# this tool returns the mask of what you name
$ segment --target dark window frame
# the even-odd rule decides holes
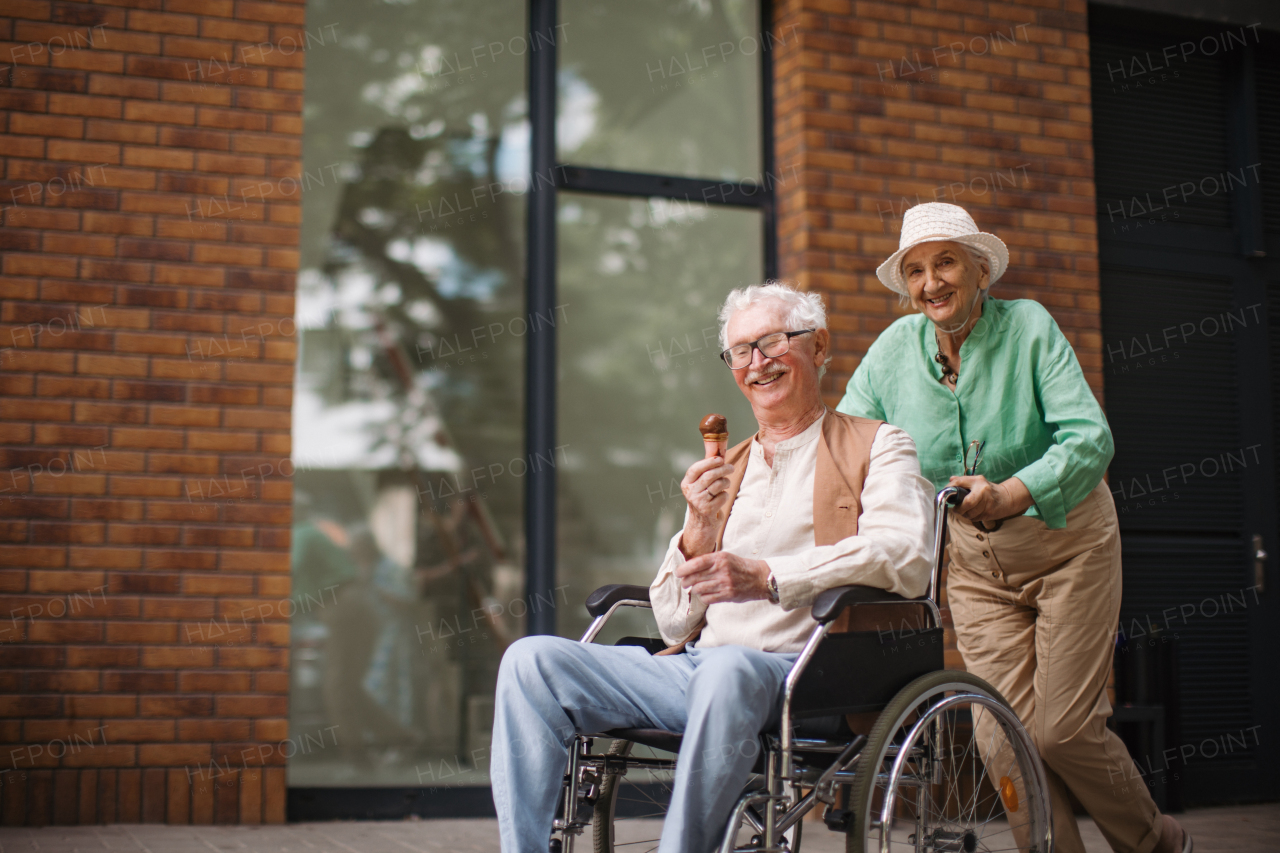
[[[727,185],[725,181],[582,167],[556,163],[555,131],[557,52],[540,41],[541,49],[530,52],[528,84],[531,139],[531,180],[526,229],[526,295],[528,312],[554,312],[556,305],[556,190],[641,198],[662,197],[690,202],[759,209],[762,215],[765,278],[777,277],[775,200],[772,188],[747,181]],[[496,816],[488,786],[438,787],[420,786],[287,788],[286,814],[289,822],[344,819],[401,819],[410,815],[428,818]],[[526,453],[545,453],[556,446],[556,330],[554,325],[531,330],[527,337],[525,389]],[[555,588],[556,497],[555,468],[530,469],[525,489],[526,592]],[[771,50],[761,50],[761,166],[767,184],[776,175],[773,139],[773,73]],[[557,0],[528,0],[529,32],[556,32]],[[527,634],[555,634],[555,608],[529,610]],[[760,31],[771,31],[772,2],[760,0]]]
[[[530,53],[528,81],[531,140],[530,172],[538,178],[528,198],[526,292],[529,313],[554,312],[556,304],[556,201],[558,189],[637,198],[663,197],[697,203],[754,208],[762,212],[765,278],[777,276],[777,254],[775,200],[769,177],[775,174],[773,135],[773,74],[771,50],[760,51],[761,114],[761,157],[766,186],[748,180],[727,185],[725,181],[585,167],[556,162],[555,132],[558,55],[555,42]],[[525,483],[526,592],[556,588],[556,468],[545,467],[530,471]],[[556,447],[556,327],[552,325],[528,335],[526,354],[526,451],[530,457]],[[529,32],[554,32],[558,21],[558,0],[529,0]],[[528,614],[527,634],[556,634],[556,608],[543,608]],[[772,3],[760,0],[760,31],[771,31]]]

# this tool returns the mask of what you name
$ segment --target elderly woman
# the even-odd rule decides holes
[[[838,411],[900,426],[915,440],[923,473],[938,489],[950,483],[970,490],[950,525],[947,594],[965,667],[997,688],[1013,706],[1036,741],[1048,771],[1059,853],[1085,851],[1066,792],[1074,793],[1117,853],[1190,853],[1191,839],[1174,819],[1159,812],[1121,740],[1105,726],[1111,711],[1106,692],[1121,596],[1120,542],[1114,501],[1102,478],[1114,452],[1107,421],[1085,380],[1073,350],[1047,311],[1035,301],[989,299],[988,290],[1008,268],[1008,249],[997,236],[980,231],[964,208],[929,202],[906,211],[898,250],[876,270],[879,280],[919,312],[896,320],[873,344],[850,381]]]

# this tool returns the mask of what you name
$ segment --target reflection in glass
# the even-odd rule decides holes
[[[302,255],[296,310],[300,341],[294,408],[295,517],[294,540],[290,786],[445,785],[484,784],[496,667],[503,647],[522,632],[523,337],[527,329],[523,292],[523,244],[527,154],[525,57],[472,49],[521,37],[526,9],[519,0],[491,0],[482,4],[428,0],[385,3],[309,0],[308,28],[323,28],[327,42],[313,47],[306,66]]]
[[[698,424],[710,411],[727,415],[732,445],[754,433],[757,423],[719,352],[717,311],[730,289],[762,281],[761,214],[757,211],[655,199],[618,198],[562,193],[558,205],[559,301],[565,304],[566,324],[558,330],[558,438],[564,461],[559,469],[558,578],[570,606],[558,615],[557,631],[563,636],[580,636],[588,619],[580,604],[592,589],[608,583],[650,584],[672,536],[683,524],[685,502],[678,485],[687,467],[704,454]],[[634,635],[653,635],[652,621],[642,613],[621,614],[609,622]]]
[[[753,179],[764,184],[761,168],[760,56],[788,35],[761,34],[758,3],[751,0],[628,0],[624,3],[595,0],[559,0],[560,23],[557,138],[559,162],[621,170],[729,180]]]

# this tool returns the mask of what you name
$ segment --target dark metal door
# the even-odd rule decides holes
[[[1101,283],[1105,404],[1117,447],[1109,478],[1123,530],[1124,590],[1120,630],[1130,643],[1174,643],[1177,650],[1176,688],[1164,700],[1178,710],[1163,750],[1134,756],[1148,785],[1175,778],[1187,805],[1275,798],[1280,789],[1273,773],[1277,716],[1274,658],[1280,649],[1274,567],[1255,559],[1259,550],[1278,552],[1275,403],[1280,401],[1280,287],[1275,262],[1267,259],[1262,213],[1265,178],[1280,168],[1259,117],[1280,106],[1280,90],[1258,66],[1267,49],[1265,35],[1253,29],[1091,8],[1091,50]]]

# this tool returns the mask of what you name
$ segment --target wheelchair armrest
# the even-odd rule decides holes
[[[828,589],[819,594],[811,607],[812,617],[819,623],[827,623],[833,620],[843,612],[846,607],[864,604],[926,603],[927,598],[913,599],[906,598],[879,588],[860,585],[848,585]]]
[[[634,585],[613,584],[599,587],[587,597],[585,605],[587,610],[592,617],[599,617],[607,613],[614,604],[624,600],[636,600],[648,602],[650,593],[649,587]]]

